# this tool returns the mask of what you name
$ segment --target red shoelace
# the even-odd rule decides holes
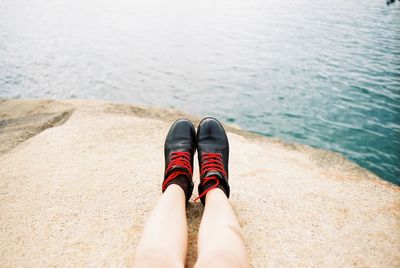
[[[191,157],[189,152],[172,152],[170,155],[170,161],[167,168],[164,174],[168,174],[171,170],[171,169],[176,168],[164,181],[162,185],[162,190],[165,191],[166,187],[168,184],[170,182],[180,175],[191,176],[192,174],[192,166],[190,162]]]
[[[226,173],[224,167],[222,159],[222,155],[219,153],[202,153],[203,160],[200,169],[200,177],[202,177],[206,175],[209,171],[215,171],[219,172],[225,177],[226,177]],[[213,181],[216,183],[210,187],[198,196],[194,201],[196,201],[206,195],[209,191],[218,187],[220,183],[218,177],[215,175],[210,175],[212,176],[205,177],[202,182],[203,188],[208,182]]]

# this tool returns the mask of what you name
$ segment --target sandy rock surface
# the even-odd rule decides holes
[[[50,266],[69,267],[126,267],[131,262],[144,222],[160,196],[163,170],[163,142],[170,125],[176,119],[185,115],[178,111],[93,101],[69,100],[65,101],[21,100],[2,100],[0,104],[0,267],[46,267]],[[337,154],[299,145],[289,145],[227,126],[231,148],[230,163],[231,201],[242,227],[252,267],[400,267],[400,188],[382,180]],[[189,250],[187,266],[192,267],[196,257],[196,236],[203,208],[201,204],[191,202],[187,211],[189,230]],[[198,168],[196,167],[194,181],[198,183]],[[198,195],[195,189],[192,200]]]

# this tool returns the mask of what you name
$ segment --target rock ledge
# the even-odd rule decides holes
[[[197,119],[178,111],[87,100],[0,100],[0,267],[87,266],[129,266],[145,220],[161,193],[161,180],[163,169],[163,141],[170,125],[178,117],[187,117],[198,123]],[[322,267],[355,266],[400,267],[400,188],[381,179],[338,154],[296,144],[288,144],[227,126],[231,147],[230,173],[232,193],[231,200],[240,221],[253,267],[312,266]],[[189,230],[189,249],[187,266],[192,267],[196,257],[196,237],[202,211],[202,204],[191,202],[187,211]],[[198,184],[198,175],[193,178]],[[192,199],[197,196],[196,190]]]

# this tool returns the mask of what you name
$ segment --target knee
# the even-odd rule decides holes
[[[132,264],[131,267],[141,267],[139,268],[146,267],[152,267],[156,268],[161,267],[159,268],[170,267],[184,267],[184,266],[183,262],[176,257],[168,255],[166,252],[163,252],[159,250],[146,250],[141,252],[137,252],[135,256]]]
[[[214,268],[231,267],[248,267],[247,263],[236,255],[234,252],[223,251],[219,251],[217,252],[209,253],[199,256],[199,257],[196,263],[195,268],[199,268],[204,267],[211,268],[216,267]]]

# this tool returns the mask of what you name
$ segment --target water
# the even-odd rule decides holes
[[[0,98],[92,98],[178,108],[197,115],[213,115],[252,131],[284,139],[289,142],[298,142],[339,152],[387,180],[400,184],[400,2],[387,7],[384,0],[357,1],[353,0],[312,1],[306,0],[239,0],[173,0],[169,1],[153,0],[136,1],[132,0],[1,0],[0,5]]]

